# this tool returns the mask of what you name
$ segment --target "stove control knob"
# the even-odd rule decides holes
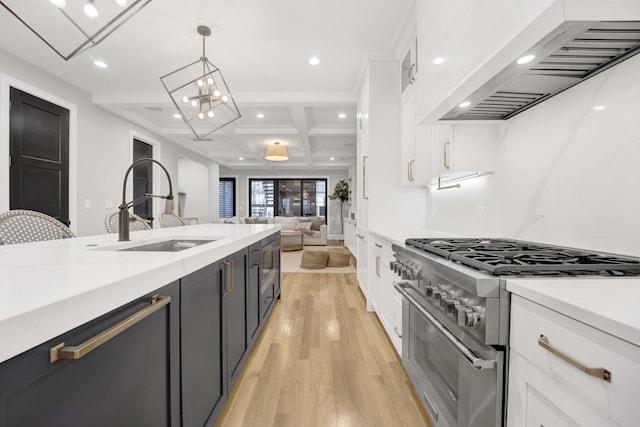
[[[435,303],[439,303],[442,297],[442,294],[445,292],[438,289],[437,289],[433,291],[432,299],[433,299]]]
[[[447,300],[446,301],[445,311],[447,316],[455,319],[458,315],[458,310],[462,309],[462,304],[460,300],[453,298],[455,299]]]
[[[441,307],[443,307],[445,310],[446,312],[446,306],[448,301],[453,302],[449,293],[445,291],[442,291],[441,293],[441,297],[439,302]]]
[[[425,293],[426,297],[433,297],[434,290],[437,289],[435,286],[434,286],[429,285],[425,286]]]
[[[396,262],[394,261],[390,261],[389,264],[389,268],[392,272],[393,271],[395,270]]]
[[[464,310],[464,325],[461,326],[466,326],[472,328],[476,327],[479,325],[480,321],[480,314],[472,308],[467,306]]]
[[[401,279],[405,280],[409,279],[409,272],[408,268],[401,268],[399,272],[401,277]]]

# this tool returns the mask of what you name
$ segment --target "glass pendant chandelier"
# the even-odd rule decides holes
[[[203,37],[202,46],[202,57],[196,61],[162,77],[161,80],[172,100],[185,122],[199,140],[241,117],[240,113],[219,68],[210,62],[206,56],[205,49],[205,38],[211,35],[211,29],[205,26],[197,26],[197,32]]]

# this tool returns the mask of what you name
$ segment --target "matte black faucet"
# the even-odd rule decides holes
[[[132,163],[132,164],[127,170],[124,177],[122,202],[119,208],[119,241],[129,241],[129,221],[130,221],[128,209],[152,197],[156,197],[166,199],[165,209],[165,213],[169,214],[173,214],[174,206],[172,188],[172,182],[169,174],[167,170],[162,164],[155,160],[150,158],[142,158]],[[126,186],[128,175],[135,166],[143,162],[150,162],[158,164],[162,168],[166,175],[169,183],[169,194],[166,196],[162,196],[147,194],[136,198],[130,202],[126,203]]]

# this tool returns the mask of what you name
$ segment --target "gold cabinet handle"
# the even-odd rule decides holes
[[[168,304],[171,300],[171,296],[162,296],[154,295],[150,301],[150,305],[144,308],[113,326],[107,330],[91,338],[77,346],[66,346],[64,342],[55,346],[50,349],[50,364],[60,359],[73,360],[79,359],[99,347],[149,316]]]
[[[604,380],[611,383],[611,372],[606,369],[598,367],[599,368],[591,368],[586,366],[560,350],[549,343],[548,337],[541,334],[538,340],[538,345],[580,370],[587,374]]]
[[[261,266],[257,263],[253,263],[255,264],[252,264],[252,269],[257,269]]]
[[[233,261],[231,260],[225,260],[224,262],[226,269],[226,278],[225,283],[224,296],[225,296],[231,293],[233,289]]]

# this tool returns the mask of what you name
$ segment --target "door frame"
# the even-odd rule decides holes
[[[134,138],[152,146],[153,150],[153,159],[161,163],[161,142],[137,130],[131,129],[129,141],[129,164],[133,164],[133,154]],[[152,166],[154,171],[152,178],[153,194],[160,195],[166,195],[160,184],[166,179],[164,172],[157,167]],[[154,225],[158,224],[159,216],[164,210],[165,199],[152,198],[152,204],[155,221]],[[133,200],[133,180],[130,176],[127,185],[127,196],[126,200]],[[177,182],[172,181],[175,198],[174,201],[177,201]],[[168,192],[168,181],[167,188],[166,192]]]
[[[10,156],[10,88],[13,87],[20,90],[69,110],[69,218],[71,231],[78,235],[78,205],[77,197],[78,179],[77,174],[78,140],[77,136],[78,132],[77,106],[69,101],[59,97],[4,73],[0,73],[0,212],[10,210],[10,170],[9,166]]]

